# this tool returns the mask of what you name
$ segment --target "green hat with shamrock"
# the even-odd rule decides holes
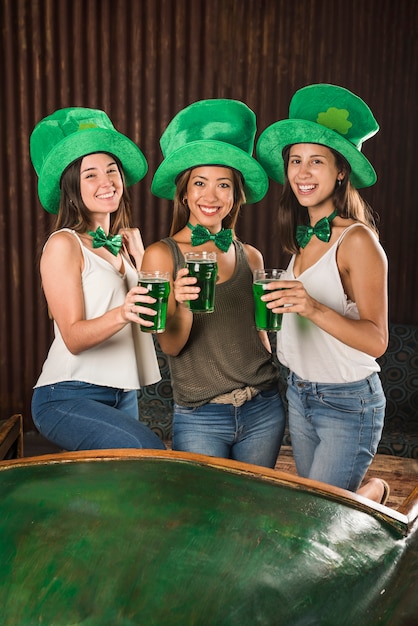
[[[131,186],[143,178],[147,172],[148,167],[145,157],[137,145],[124,135],[118,132],[105,112],[99,110],[80,107],[59,109],[39,122],[34,129],[30,138],[30,153],[32,162],[38,177],[38,192],[41,204],[50,213],[56,214],[59,210],[60,196],[60,183],[62,175],[67,167],[76,160],[81,157],[98,152],[111,154],[119,160],[122,166],[127,186]]]
[[[376,181],[377,177],[374,169],[366,157],[361,152],[362,144],[378,132],[379,126],[367,104],[359,97],[345,88],[329,84],[313,84],[298,90],[292,98],[289,109],[289,119],[278,121],[266,128],[260,136],[256,149],[257,158],[272,179],[283,184],[285,179],[283,156],[283,150],[288,146],[301,143],[314,143],[324,145],[340,153],[347,161],[351,168],[350,180],[354,187],[361,188],[373,185]]]
[[[247,203],[253,203],[262,199],[268,191],[268,178],[264,170],[252,155],[256,130],[256,118],[254,112],[245,104],[237,100],[221,99],[212,99],[195,102],[179,112],[169,124],[159,140],[164,159],[156,171],[152,182],[151,191],[156,196],[173,200],[176,189],[176,180],[181,173],[191,168],[206,165],[214,165],[232,168],[240,172],[244,180],[244,189]]]

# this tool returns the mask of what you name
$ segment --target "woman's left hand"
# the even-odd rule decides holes
[[[138,285],[132,288],[127,294],[125,298],[125,301],[121,308],[122,309],[122,313],[126,322],[133,322],[145,326],[152,326],[154,322],[145,319],[141,317],[142,315],[155,316],[155,311],[148,306],[156,302],[156,301],[148,292],[146,287]]]
[[[125,228],[119,230],[119,234],[122,236],[123,244],[126,248],[130,256],[132,256],[135,261],[137,269],[140,269],[144,253],[144,246],[141,234],[138,228]]]
[[[296,280],[281,280],[269,283],[266,287],[266,292],[261,298],[274,313],[297,313],[302,316],[308,318],[312,315],[315,309],[315,305],[316,301],[309,295],[301,282]]]

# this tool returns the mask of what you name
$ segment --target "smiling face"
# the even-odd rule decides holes
[[[335,157],[331,150],[324,145],[303,143],[291,146],[287,171],[287,176],[292,189],[299,203],[306,208],[325,208],[332,211],[332,199],[337,180],[344,178],[344,172],[338,170]]]
[[[191,171],[184,200],[187,200],[187,204],[190,211],[190,215],[189,220],[192,225],[200,224],[204,226],[214,233],[218,232],[222,226],[222,221],[230,212],[234,203],[234,185],[232,172],[230,168],[215,166],[202,166],[195,168]]]
[[[123,183],[121,175],[116,162],[112,156],[105,153],[98,153],[85,156],[82,160],[80,170],[80,190],[82,199],[85,205],[92,213],[101,215],[115,212],[118,208],[123,192]]]

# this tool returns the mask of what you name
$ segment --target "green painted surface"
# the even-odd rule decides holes
[[[150,458],[138,460],[83,461],[21,466],[0,472],[0,601],[2,626],[45,624],[49,626],[188,625],[334,626],[414,623],[404,620],[418,615],[417,573],[418,553],[416,533],[406,537],[369,514],[309,492],[196,463]]]

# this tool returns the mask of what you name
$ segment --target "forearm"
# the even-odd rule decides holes
[[[66,346],[71,353],[77,355],[100,344],[109,339],[122,329],[127,324],[129,320],[125,319],[123,312],[123,306],[119,306],[107,312],[100,317],[88,320],[80,320],[75,322],[66,329],[60,329],[61,334]]]
[[[259,336],[262,343],[268,352],[272,352],[270,341],[268,335],[269,334],[265,331],[258,331]]]
[[[309,319],[320,328],[348,346],[368,354],[376,358],[380,357],[386,350],[388,341],[388,332],[386,322],[382,319],[377,322],[370,319],[353,319],[345,317],[333,310],[318,302],[314,302],[314,307]]]
[[[181,304],[177,304],[173,315],[169,316],[167,319],[165,332],[160,334],[158,337],[159,342],[163,352],[171,356],[177,356],[186,344],[189,338],[193,322],[193,314],[186,305]]]

